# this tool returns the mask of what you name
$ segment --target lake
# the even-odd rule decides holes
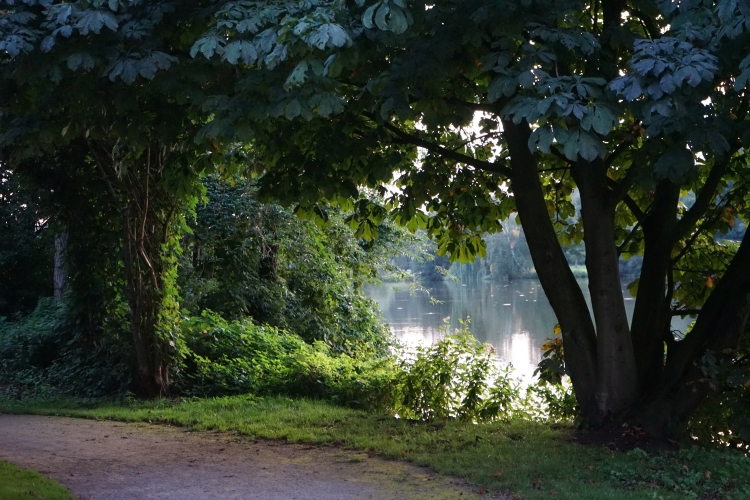
[[[365,292],[378,303],[394,335],[407,345],[430,344],[441,338],[442,333],[439,329],[444,325],[444,318],[448,318],[452,330],[459,327],[458,319],[471,318],[469,327],[474,337],[493,346],[500,361],[512,364],[523,378],[531,376],[542,356],[541,348],[546,338],[553,337],[553,329],[557,321],[538,280],[532,279],[522,279],[507,282],[489,281],[479,281],[474,283],[436,282],[425,284],[429,292],[410,292],[408,285],[387,283],[380,287],[369,286]],[[622,284],[628,318],[631,319],[635,301],[625,288],[629,281],[625,280]],[[689,318],[682,319],[677,317],[673,320],[672,329],[683,331],[693,321]],[[578,279],[580,284],[590,305],[587,279]]]

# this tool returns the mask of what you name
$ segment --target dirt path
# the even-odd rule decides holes
[[[65,485],[81,500],[157,499],[162,500],[256,499],[261,500],[326,499],[453,499],[480,498],[465,484],[456,479],[439,476],[421,467],[333,447],[315,447],[254,440],[225,433],[195,433],[180,428],[50,417],[0,415],[0,459],[37,470]]]

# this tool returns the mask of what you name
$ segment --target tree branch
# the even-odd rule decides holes
[[[508,178],[511,176],[511,171],[508,167],[491,162],[481,160],[445,148],[439,145],[423,139],[411,134],[404,132],[390,123],[385,122],[382,126],[396,135],[403,142],[417,146],[439,155],[444,158],[468,165],[483,171],[488,171],[500,174]],[[374,120],[372,116],[367,116],[369,118]]]
[[[677,310],[672,310],[671,316],[679,316],[696,315],[700,313],[702,309],[675,309]]]
[[[639,10],[631,7],[626,7],[627,12],[631,15],[639,20],[643,25],[647,33],[651,39],[656,39],[661,37],[661,32],[659,28],[653,20],[653,18],[651,18]]]
[[[621,255],[625,247],[632,239],[636,233],[636,231],[640,228],[641,222],[640,220],[639,220],[625,239],[621,245],[617,247],[617,252],[619,257]]]
[[[716,193],[716,190],[730,161],[731,153],[727,153],[725,157],[721,162],[714,164],[703,186],[694,203],[690,208],[677,223],[676,241],[685,237],[705,213]]]
[[[626,204],[637,221],[642,223],[645,216],[644,212],[630,196],[626,192],[619,201],[621,201]],[[617,192],[621,189],[621,185],[614,180],[608,177],[607,180],[608,185],[612,190],[613,192]]]
[[[612,180],[608,180],[609,185],[612,190],[612,198],[615,203],[619,203],[628,193],[634,182],[636,177],[640,170],[638,167],[631,167],[627,172],[624,178],[619,182]]]
[[[605,163],[609,168],[612,164],[617,158],[621,154],[630,146],[630,143],[626,141],[619,144],[605,159]]]

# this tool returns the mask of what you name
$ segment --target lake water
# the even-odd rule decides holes
[[[368,287],[366,291],[379,305],[395,336],[407,345],[430,344],[440,339],[443,333],[440,329],[444,324],[444,318],[449,318],[451,331],[459,326],[458,319],[471,318],[469,328],[476,339],[493,345],[501,362],[511,363],[522,377],[530,377],[542,357],[541,347],[546,338],[553,337],[553,329],[557,322],[547,299],[538,281],[531,278],[505,282],[481,281],[475,283],[433,282],[425,285],[430,293],[410,292],[407,285],[385,284],[381,287]],[[635,301],[626,290],[627,280],[622,284],[628,318],[632,318]],[[676,317],[673,321],[672,328],[683,331],[692,320]],[[590,305],[587,279],[579,279],[580,284]]]

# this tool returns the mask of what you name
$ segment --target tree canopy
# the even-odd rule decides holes
[[[185,200],[200,172],[240,165],[259,176],[261,190],[297,207],[299,213],[326,216],[319,202],[354,210],[351,225],[367,239],[386,216],[413,230],[424,228],[451,257],[465,262],[485,253],[482,235],[502,230],[502,221],[515,212],[524,228],[536,270],[560,323],[567,365],[585,421],[596,423],[614,416],[638,419],[661,433],[681,424],[706,396],[710,386],[708,365],[731,363],[747,318],[750,287],[750,243],[721,243],[714,236],[748,217],[746,147],[750,141],[747,90],[750,77],[749,8],[743,1],[545,0],[442,0],[427,2],[400,0],[211,1],[115,0],[103,1],[6,0],[0,24],[2,58],[2,145],[9,163],[79,142],[110,184],[122,184],[131,172],[144,172],[118,192],[119,199],[131,202],[141,224],[151,216],[138,210],[159,185],[158,200]],[[618,256],[644,255],[633,321],[627,321],[619,284]],[[584,241],[593,312],[591,314],[560,246]],[[697,314],[696,325],[685,338],[675,338],[668,325],[673,314]],[[134,250],[139,276],[169,276],[167,270],[158,272]],[[378,190],[387,200],[383,205],[358,197],[362,187]],[[167,228],[169,204],[153,215]],[[575,188],[581,193],[580,214],[570,199]],[[158,150],[159,176],[149,174]],[[679,200],[688,193],[695,198],[690,207]],[[135,249],[145,238],[133,235]],[[165,290],[160,277],[153,289]]]

